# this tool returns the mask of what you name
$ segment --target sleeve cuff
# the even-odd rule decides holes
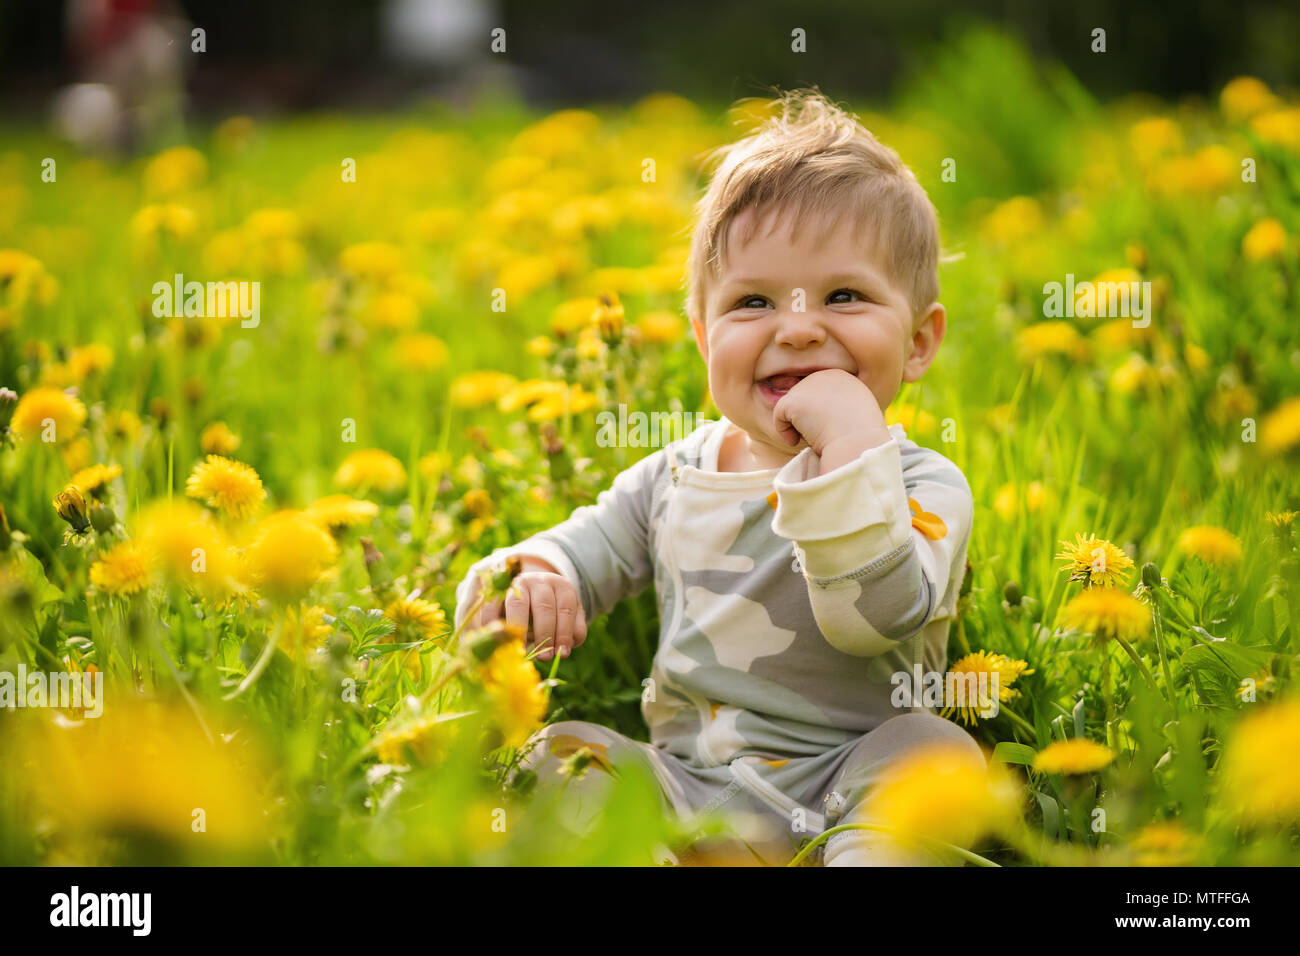
[[[900,448],[896,436],[883,444],[866,450],[856,459],[824,475],[816,475],[820,462],[811,449],[805,449],[780,471],[773,482],[778,499],[772,529],[778,535],[793,541],[801,548],[805,572],[818,577],[828,577],[852,571],[880,555],[896,549],[909,540],[910,516],[902,473]]]

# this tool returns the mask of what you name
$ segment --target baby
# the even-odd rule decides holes
[[[598,755],[583,780],[634,760],[659,781],[665,807],[685,818],[715,808],[749,819],[746,846],[761,863],[788,863],[800,843],[849,818],[869,823],[872,787],[888,764],[920,745],[955,742],[983,765],[982,750],[962,728],[916,705],[896,706],[896,673],[942,672],[972,525],[973,501],[964,474],[948,458],[914,443],[883,415],[903,383],[922,377],[946,333],[946,315],[937,298],[938,219],[925,192],[894,151],[814,90],[782,96],[779,112],[755,133],[728,147],[699,205],[691,249],[687,310],[720,418],[637,462],[569,520],[476,563],[458,589],[458,622],[477,594],[478,571],[518,554],[523,568],[505,600],[481,609],[474,624],[500,618],[529,630],[543,661],[582,644],[589,620],[654,583],[662,630],[642,708],[653,743],[640,743],[599,725],[569,720],[539,730],[521,767],[536,771],[542,785],[558,782],[561,762],[585,745]],[[831,836],[820,859],[827,865],[928,865],[948,861],[879,832],[857,829]]]

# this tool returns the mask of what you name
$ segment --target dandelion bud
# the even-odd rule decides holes
[[[523,641],[524,635],[521,628],[507,624],[502,618],[493,621],[485,627],[467,633],[462,637],[461,648],[476,662],[481,664],[487,661],[500,646],[514,640]]]
[[[552,481],[560,482],[572,477],[574,471],[572,458],[563,439],[559,437],[558,433],[553,423],[547,422],[542,429],[542,438],[543,450],[547,457]]]
[[[1003,592],[1003,598],[1010,606],[1020,606],[1023,599],[1023,592],[1019,584],[1014,581],[1009,581],[1004,585]]]
[[[595,753],[589,746],[582,746],[569,757],[561,761],[558,771],[565,776],[574,779],[581,778],[591,764],[598,759]]]
[[[612,348],[618,344],[622,336],[625,316],[623,307],[616,294],[612,292],[601,293],[599,300],[599,304],[593,317],[593,321],[602,339]]]
[[[54,498],[53,503],[59,517],[68,523],[76,533],[81,534],[86,532],[90,526],[86,501],[80,490],[74,485],[69,484]]]
[[[7,429],[18,400],[17,392],[5,387],[0,389],[0,435]]]
[[[108,534],[118,522],[114,511],[110,506],[100,501],[91,501],[89,515],[91,524],[96,532],[100,534]]]
[[[1141,579],[1143,584],[1149,588],[1156,588],[1161,586],[1162,582],[1161,575],[1158,566],[1152,562],[1146,562],[1141,569]]]
[[[382,555],[369,537],[361,537],[360,542],[362,546],[365,565],[372,589],[377,593],[381,592],[390,587],[393,581],[393,576]]]
[[[522,570],[522,559],[517,555],[511,555],[505,559],[503,567],[492,574],[491,585],[494,592],[499,594],[505,592]]]

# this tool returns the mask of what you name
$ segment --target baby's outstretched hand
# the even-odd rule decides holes
[[[564,576],[555,572],[526,570],[515,578],[506,594],[505,600],[486,604],[479,610],[475,624],[484,626],[504,616],[506,623],[524,630],[526,648],[541,647],[538,660],[551,661],[557,648],[563,657],[585,641],[587,628],[584,611],[575,586]]]

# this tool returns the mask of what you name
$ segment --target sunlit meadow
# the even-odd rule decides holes
[[[508,629],[454,633],[454,588],[477,557],[564,519],[649,449],[598,444],[596,413],[618,408],[715,414],[681,307],[691,208],[704,182],[703,153],[764,118],[763,102],[698,104],[662,93],[626,107],[532,114],[510,103],[378,117],[230,118],[177,147],[122,163],[82,158],[34,130],[0,130],[0,672],[102,674],[102,717],[52,707],[0,708],[0,861],[8,863],[240,863],[649,864],[690,835],[662,818],[651,780],[623,775],[600,822],[585,836],[568,832],[555,798],[502,789],[519,747],[545,721],[586,718],[645,740],[638,706],[658,634],[652,594],[622,603],[570,659],[534,664]],[[957,847],[971,864],[1244,865],[1300,862],[1300,699],[1293,673],[1300,648],[1300,471],[1300,98],[1241,77],[1205,101],[1097,103],[1066,74],[1035,69],[1022,49],[995,34],[973,33],[889,104],[849,105],[916,170],[942,216],[949,334],[925,379],[905,387],[887,417],[961,466],[976,498],[975,526],[948,666],[1000,674],[999,714],[949,710],[989,751],[989,775],[971,774],[936,751],[899,764],[881,799],[884,826]],[[1064,279],[1151,282],[1151,319],[1046,316],[1044,285]],[[154,284],[187,281],[259,282],[257,320],[160,311]],[[571,773],[602,772],[580,751]]]

